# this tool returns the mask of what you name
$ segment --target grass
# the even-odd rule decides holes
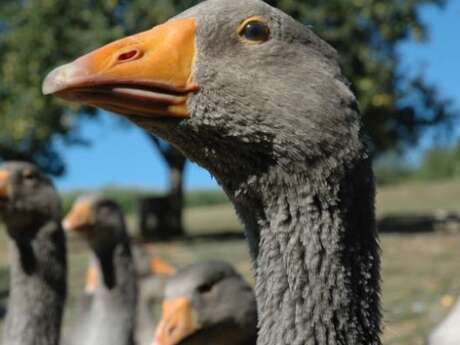
[[[404,184],[383,187],[378,190],[377,195],[377,210],[379,215],[411,213],[417,213],[421,214],[439,209],[452,210],[460,211],[460,180],[454,180],[450,181],[443,181],[430,183],[418,182],[412,182]]]
[[[138,200],[143,197],[158,196],[163,194],[153,190],[146,190],[129,188],[109,187],[98,191],[98,194],[102,194],[117,201],[126,213],[132,214],[137,210]],[[196,190],[185,194],[185,207],[189,208],[200,207],[206,207],[212,205],[228,204],[229,200],[223,192],[212,190]],[[92,193],[94,191],[77,190],[75,191],[65,192],[62,194],[63,204],[63,208],[66,213],[69,209],[77,197],[83,194]]]
[[[382,257],[382,288],[384,331],[384,345],[422,345],[424,338],[437,323],[448,313],[450,304],[460,293],[460,280],[458,276],[460,233],[449,234],[432,232],[407,235],[395,234],[385,234],[381,235]],[[460,211],[460,184],[454,181],[431,184],[414,183],[382,188],[378,194],[377,207],[379,215],[429,212],[441,208]],[[246,242],[237,238],[224,241],[200,240],[187,241],[181,240],[169,243],[158,243],[149,245],[150,251],[178,266],[182,266],[198,260],[220,259],[232,262],[246,278],[253,282],[250,260]],[[219,205],[186,209],[184,220],[189,233],[194,234],[214,232],[243,231],[229,203]],[[69,243],[70,281],[70,295],[66,320],[68,326],[75,317],[77,301],[83,284],[83,278],[87,260],[86,248],[80,241],[73,239]],[[4,232],[0,231],[0,291],[7,287],[7,252]],[[131,217],[131,224],[135,223]]]

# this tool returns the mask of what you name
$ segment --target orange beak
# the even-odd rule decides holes
[[[162,275],[171,276],[175,274],[176,273],[176,269],[172,266],[166,262],[158,258],[152,258],[150,261],[150,266],[151,274],[156,275]]]
[[[192,310],[189,299],[184,298],[179,298],[175,299],[170,299],[163,302],[162,318],[157,327],[154,340],[152,345],[176,345],[189,336],[198,331],[200,327]]]
[[[196,21],[192,19],[181,19],[169,21],[150,30],[113,42],[86,55],[69,64],[57,68],[48,74],[43,83],[42,89],[44,94],[54,94],[64,99],[102,108],[129,116],[156,117],[160,116],[173,117],[188,117],[187,102],[189,95],[194,92],[198,91],[198,87],[192,80],[192,72],[194,65],[196,51],[195,44]]]
[[[92,205],[90,201],[86,200],[80,200],[75,203],[70,211],[64,219],[62,224],[64,229],[68,231],[79,231],[83,230],[87,226],[92,224]]]
[[[85,289],[85,293],[89,294],[93,294],[97,288],[98,272],[97,268],[94,264],[90,264],[90,265],[87,270],[86,274]]]
[[[8,185],[10,177],[10,173],[9,172],[4,170],[0,170],[0,199],[7,199],[9,195],[8,189]]]

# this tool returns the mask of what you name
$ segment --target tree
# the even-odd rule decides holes
[[[162,156],[169,168],[169,175],[170,179],[168,197],[169,210],[167,223],[169,227],[168,232],[169,236],[164,234],[157,237],[167,238],[173,236],[183,235],[184,231],[182,223],[182,213],[184,201],[183,181],[184,171],[186,164],[186,158],[182,153],[173,146],[159,139],[153,135],[148,134]]]
[[[51,174],[60,174],[64,172],[65,165],[55,147],[55,138],[60,137],[68,144],[83,143],[77,132],[78,127],[75,115],[83,109],[63,104],[54,98],[41,96],[41,83],[43,78],[50,69],[123,34],[122,26],[118,25],[114,13],[118,5],[116,1],[74,0],[3,0],[0,4],[0,158],[5,159],[20,159],[33,161]],[[84,109],[84,113],[88,115],[94,114],[94,110]]]

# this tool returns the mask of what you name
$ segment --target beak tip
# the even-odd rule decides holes
[[[61,66],[51,71],[45,78],[42,84],[42,93],[45,95],[49,95],[55,93],[59,88],[58,83],[60,71],[63,66]]]
[[[49,95],[53,93],[53,88],[50,84],[46,78],[42,86],[42,94],[45,95]]]
[[[70,231],[72,227],[71,226],[70,221],[69,223],[68,219],[64,219],[62,222],[62,226],[63,230],[68,231]]]
[[[50,72],[45,78],[42,84],[42,93],[45,95],[49,95],[63,90],[68,87],[75,82],[76,79],[84,74],[84,72],[76,63],[70,63],[56,68]]]

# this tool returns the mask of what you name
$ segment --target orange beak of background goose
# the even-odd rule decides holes
[[[10,177],[10,173],[8,171],[0,170],[0,201],[8,199],[9,194],[8,190],[8,186]]]
[[[195,333],[201,328],[192,309],[190,301],[185,296],[173,299],[167,299],[163,302],[162,311],[162,318],[157,326],[154,338],[153,345],[176,345],[189,336]]]
[[[54,94],[64,99],[101,108],[128,116],[165,117],[173,117],[184,118],[189,116],[187,105],[188,97],[199,89],[192,79],[192,75],[196,52],[196,21],[192,19],[180,19],[169,21],[150,30],[116,41],[85,55],[71,63],[57,68],[48,74],[43,84],[43,94]]]

